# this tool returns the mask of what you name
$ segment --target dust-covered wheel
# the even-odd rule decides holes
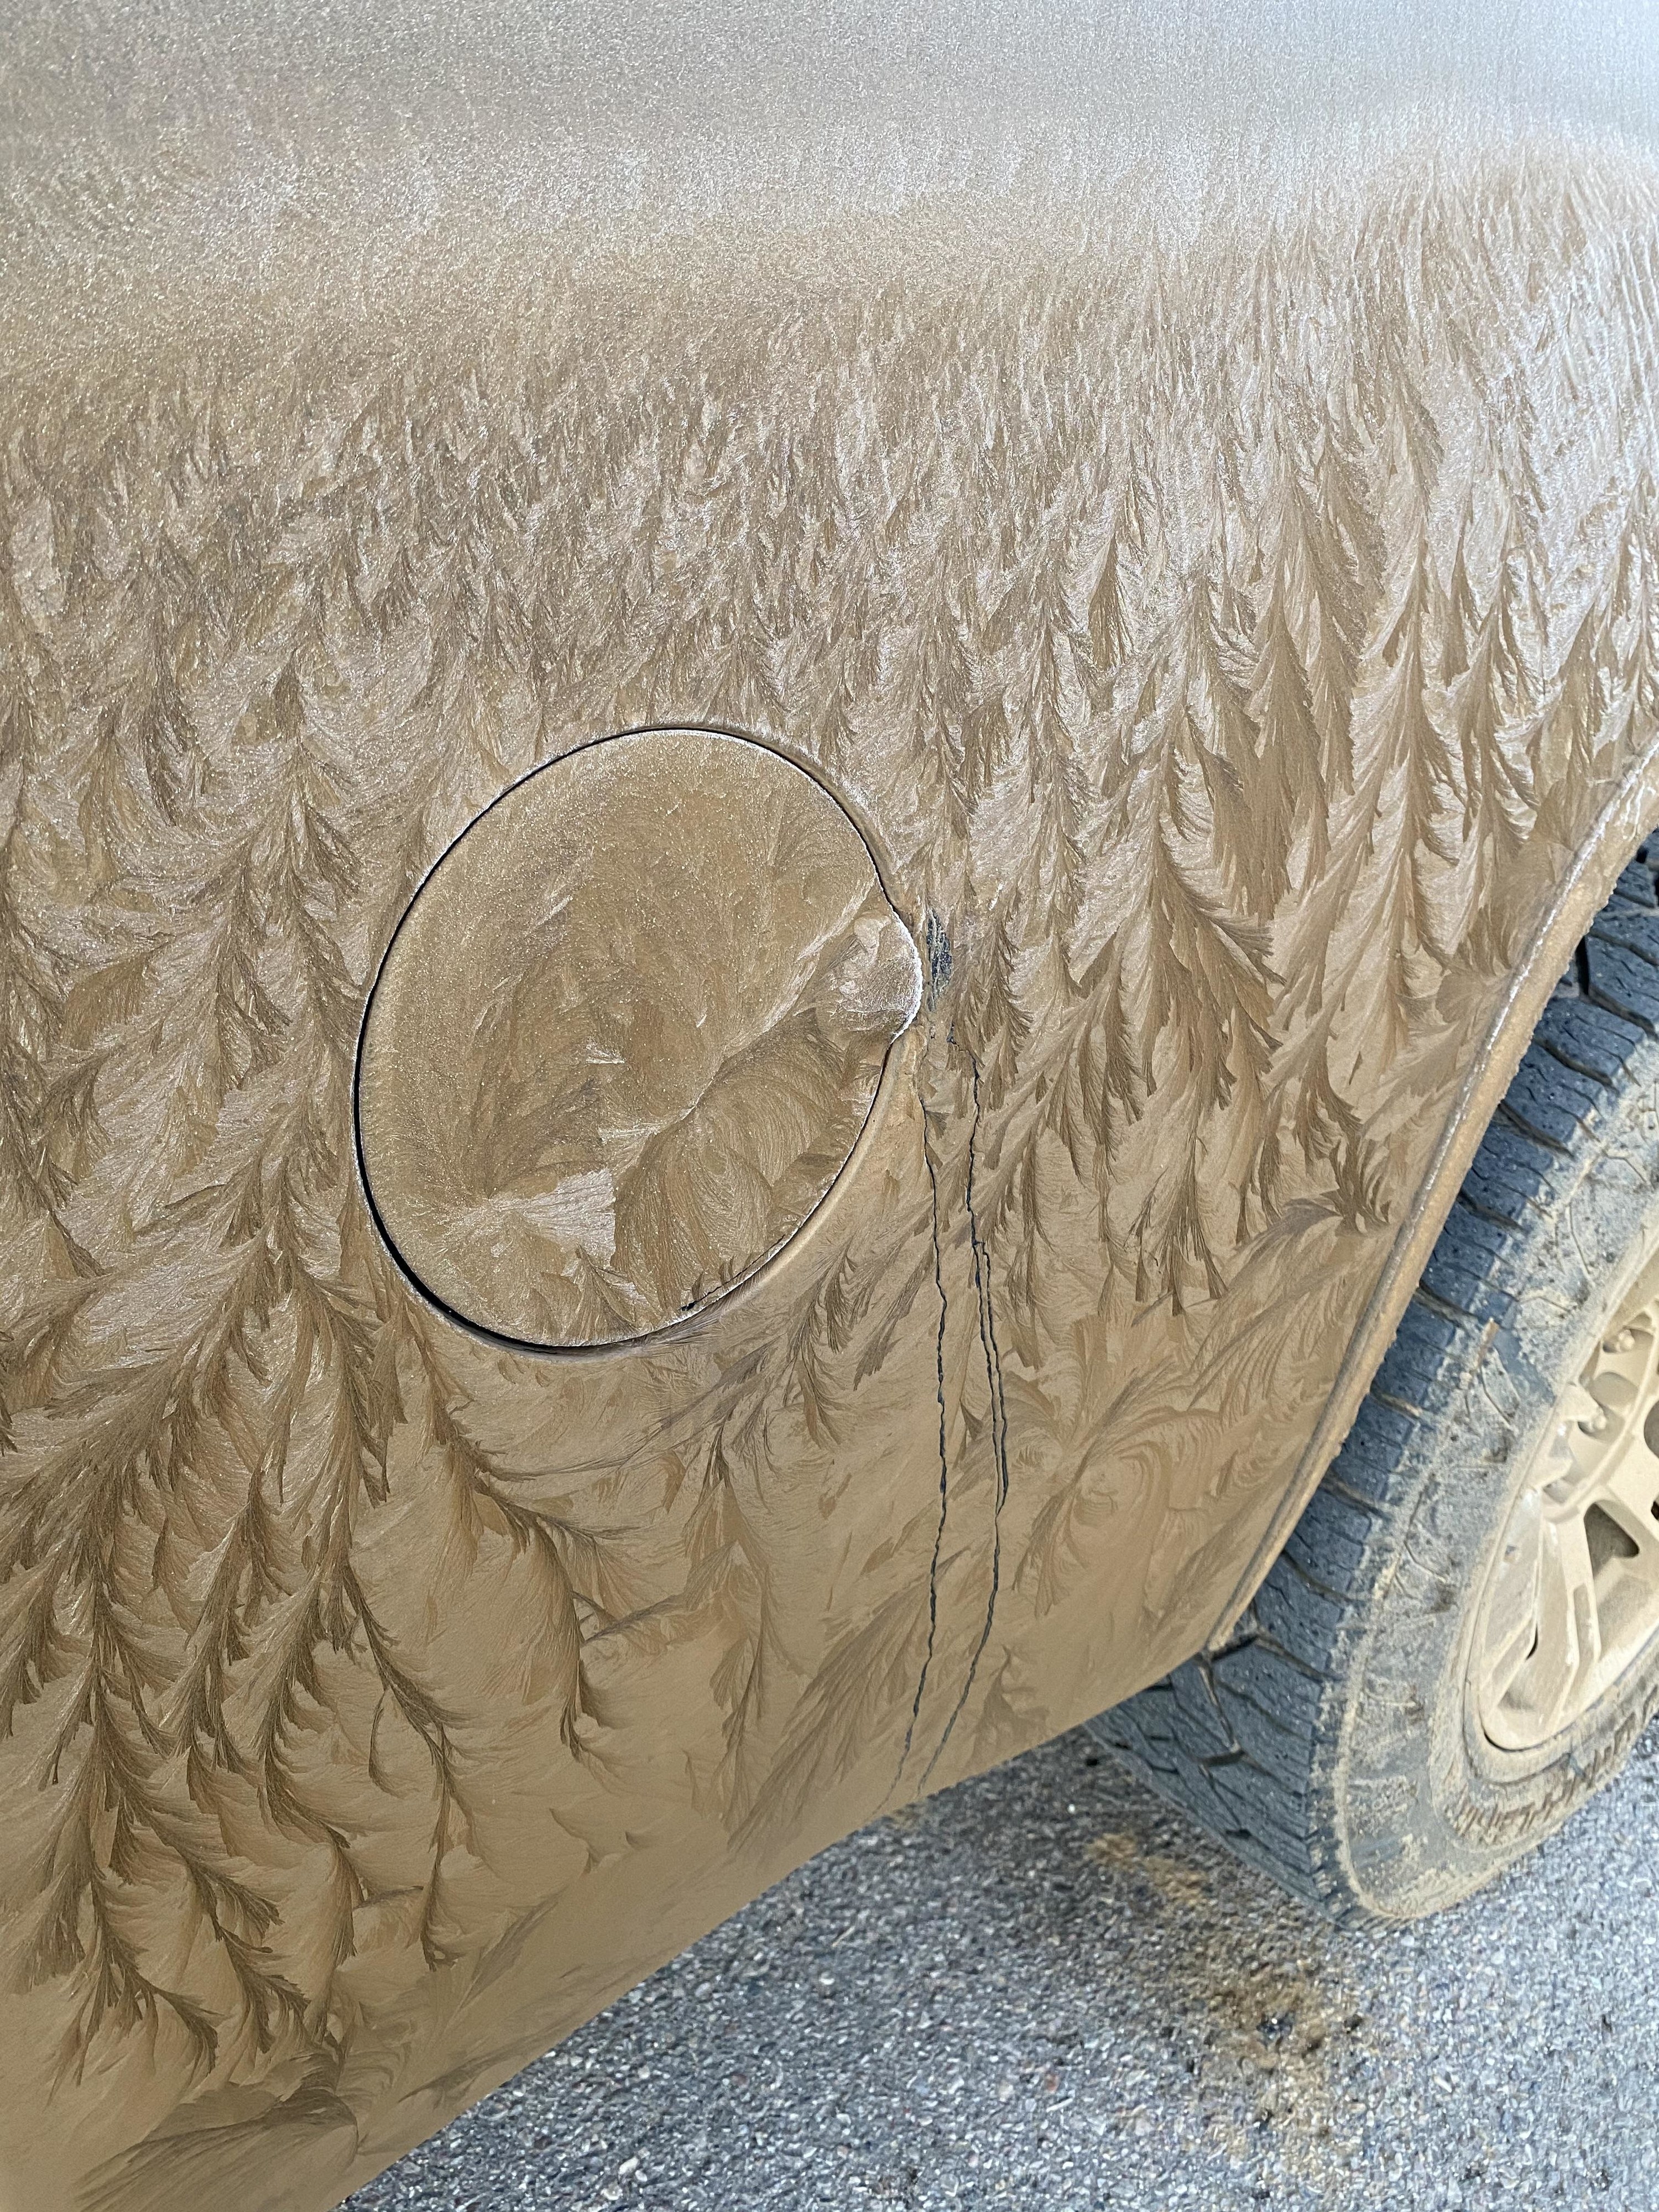
[[[1456,1900],[1532,1847],[1615,1771],[1659,1703],[1659,840],[1627,868],[1562,981],[1474,1160],[1409,1309],[1345,1444],[1232,1638],[1096,1721],[1095,1733],[1245,1856],[1338,1915],[1406,1919]]]

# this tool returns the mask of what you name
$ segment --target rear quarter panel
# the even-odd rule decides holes
[[[1574,78],[1553,115],[1433,88],[1426,44],[1362,130],[1225,21],[1188,113],[1177,52],[1125,21],[1073,68],[1059,16],[1006,52],[1004,89],[908,119],[830,72],[823,130],[778,145],[823,57],[763,48],[744,136],[605,119],[606,58],[524,47],[566,104],[482,40],[398,120],[403,49],[263,57],[251,21],[203,64],[227,105],[179,119],[192,46],[138,53],[124,125],[104,144],[37,26],[10,66],[27,100],[8,155],[0,447],[0,1784],[2,2200],[21,2207],[325,2206],[835,1835],[1054,1734],[1189,1656],[1236,1603],[1341,1431],[1504,1066],[1653,799],[1659,534],[1653,473],[1655,171]],[[437,1314],[392,1266],[362,1200],[351,1138],[352,1056],[376,963],[423,872],[514,777],[606,732],[669,723],[745,732],[813,768],[866,829],[930,978],[855,1168],[779,1262],[674,1337],[575,1361],[503,1352]],[[880,76],[878,31],[840,21],[824,52]],[[117,32],[87,14],[81,79],[117,69]],[[1226,112],[1228,56],[1255,72],[1244,121]]]

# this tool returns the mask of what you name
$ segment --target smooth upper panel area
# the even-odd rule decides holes
[[[1253,123],[1274,110],[1306,132],[1362,95],[1386,106],[1449,98],[1563,121],[1573,114],[1651,135],[1656,40],[1651,9],[1640,0],[1514,0],[1475,9],[1431,0],[952,0],[897,9],[874,0],[813,0],[784,9],[754,0],[701,0],[673,9],[650,0],[488,0],[461,11],[440,0],[30,0],[8,9],[4,79],[31,94],[13,130],[48,114],[121,134],[264,112],[297,143],[319,115],[376,109],[411,146],[511,112],[589,140],[631,139],[655,157],[665,125],[715,134],[763,118],[846,130],[881,116],[902,120],[917,145],[943,120],[982,146],[1021,117],[1134,129],[1137,137]]]
[[[561,269],[671,236],[695,246],[716,283],[755,259],[757,235],[923,215],[891,248],[901,270],[961,216],[1027,227],[1018,262],[1053,230],[1109,215],[1120,188],[1152,170],[1164,221],[1200,228],[1213,213],[1206,180],[1228,177],[1243,209],[1291,208],[1359,156],[1528,133],[1651,143],[1659,111],[1659,16],[1636,0],[1533,0],[1449,9],[1434,1],[1199,0],[1037,1],[889,9],[866,0],[823,0],[787,10],[735,0],[675,8],[501,0],[460,11],[435,0],[283,0],[28,1],[6,10],[0,65],[0,241],[9,274],[0,335],[21,349],[37,337],[106,344],[112,302],[139,325],[162,323],[198,288],[401,301],[412,270],[512,278],[555,240]],[[862,258],[870,242],[843,235],[836,251]]]

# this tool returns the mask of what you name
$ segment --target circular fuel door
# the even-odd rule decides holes
[[[357,1139],[363,1177],[381,1230],[406,1273],[440,1305],[473,1327],[526,1346],[578,1349],[640,1339],[696,1314],[752,1275],[803,1226],[846,1165],[872,1108],[889,1050],[920,1006],[921,967],[914,939],[888,899],[869,847],[845,809],[810,775],[758,743],[696,730],[653,730],[605,739],[550,763],[508,790],[459,836],[426,878],[395,932],[367,1006],[356,1069]]]

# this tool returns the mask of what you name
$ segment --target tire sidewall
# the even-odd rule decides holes
[[[1520,1291],[1504,1323],[1465,1324],[1463,1359],[1454,1367],[1447,1403],[1422,1425],[1413,1498],[1355,1655],[1357,1680],[1329,1778],[1349,1886],[1362,1910],[1388,1919],[1413,1917],[1470,1893],[1560,1825],[1626,1757],[1659,1704],[1659,1642],[1651,1644],[1589,1713],[1537,1750],[1510,1753],[1490,1743],[1475,1711],[1472,1659],[1484,1594],[1514,1506],[1554,1419],[1559,1391],[1581,1372],[1628,1288],[1659,1245],[1659,1044],[1645,1040],[1602,1133],[1573,1180],[1517,1231]]]

